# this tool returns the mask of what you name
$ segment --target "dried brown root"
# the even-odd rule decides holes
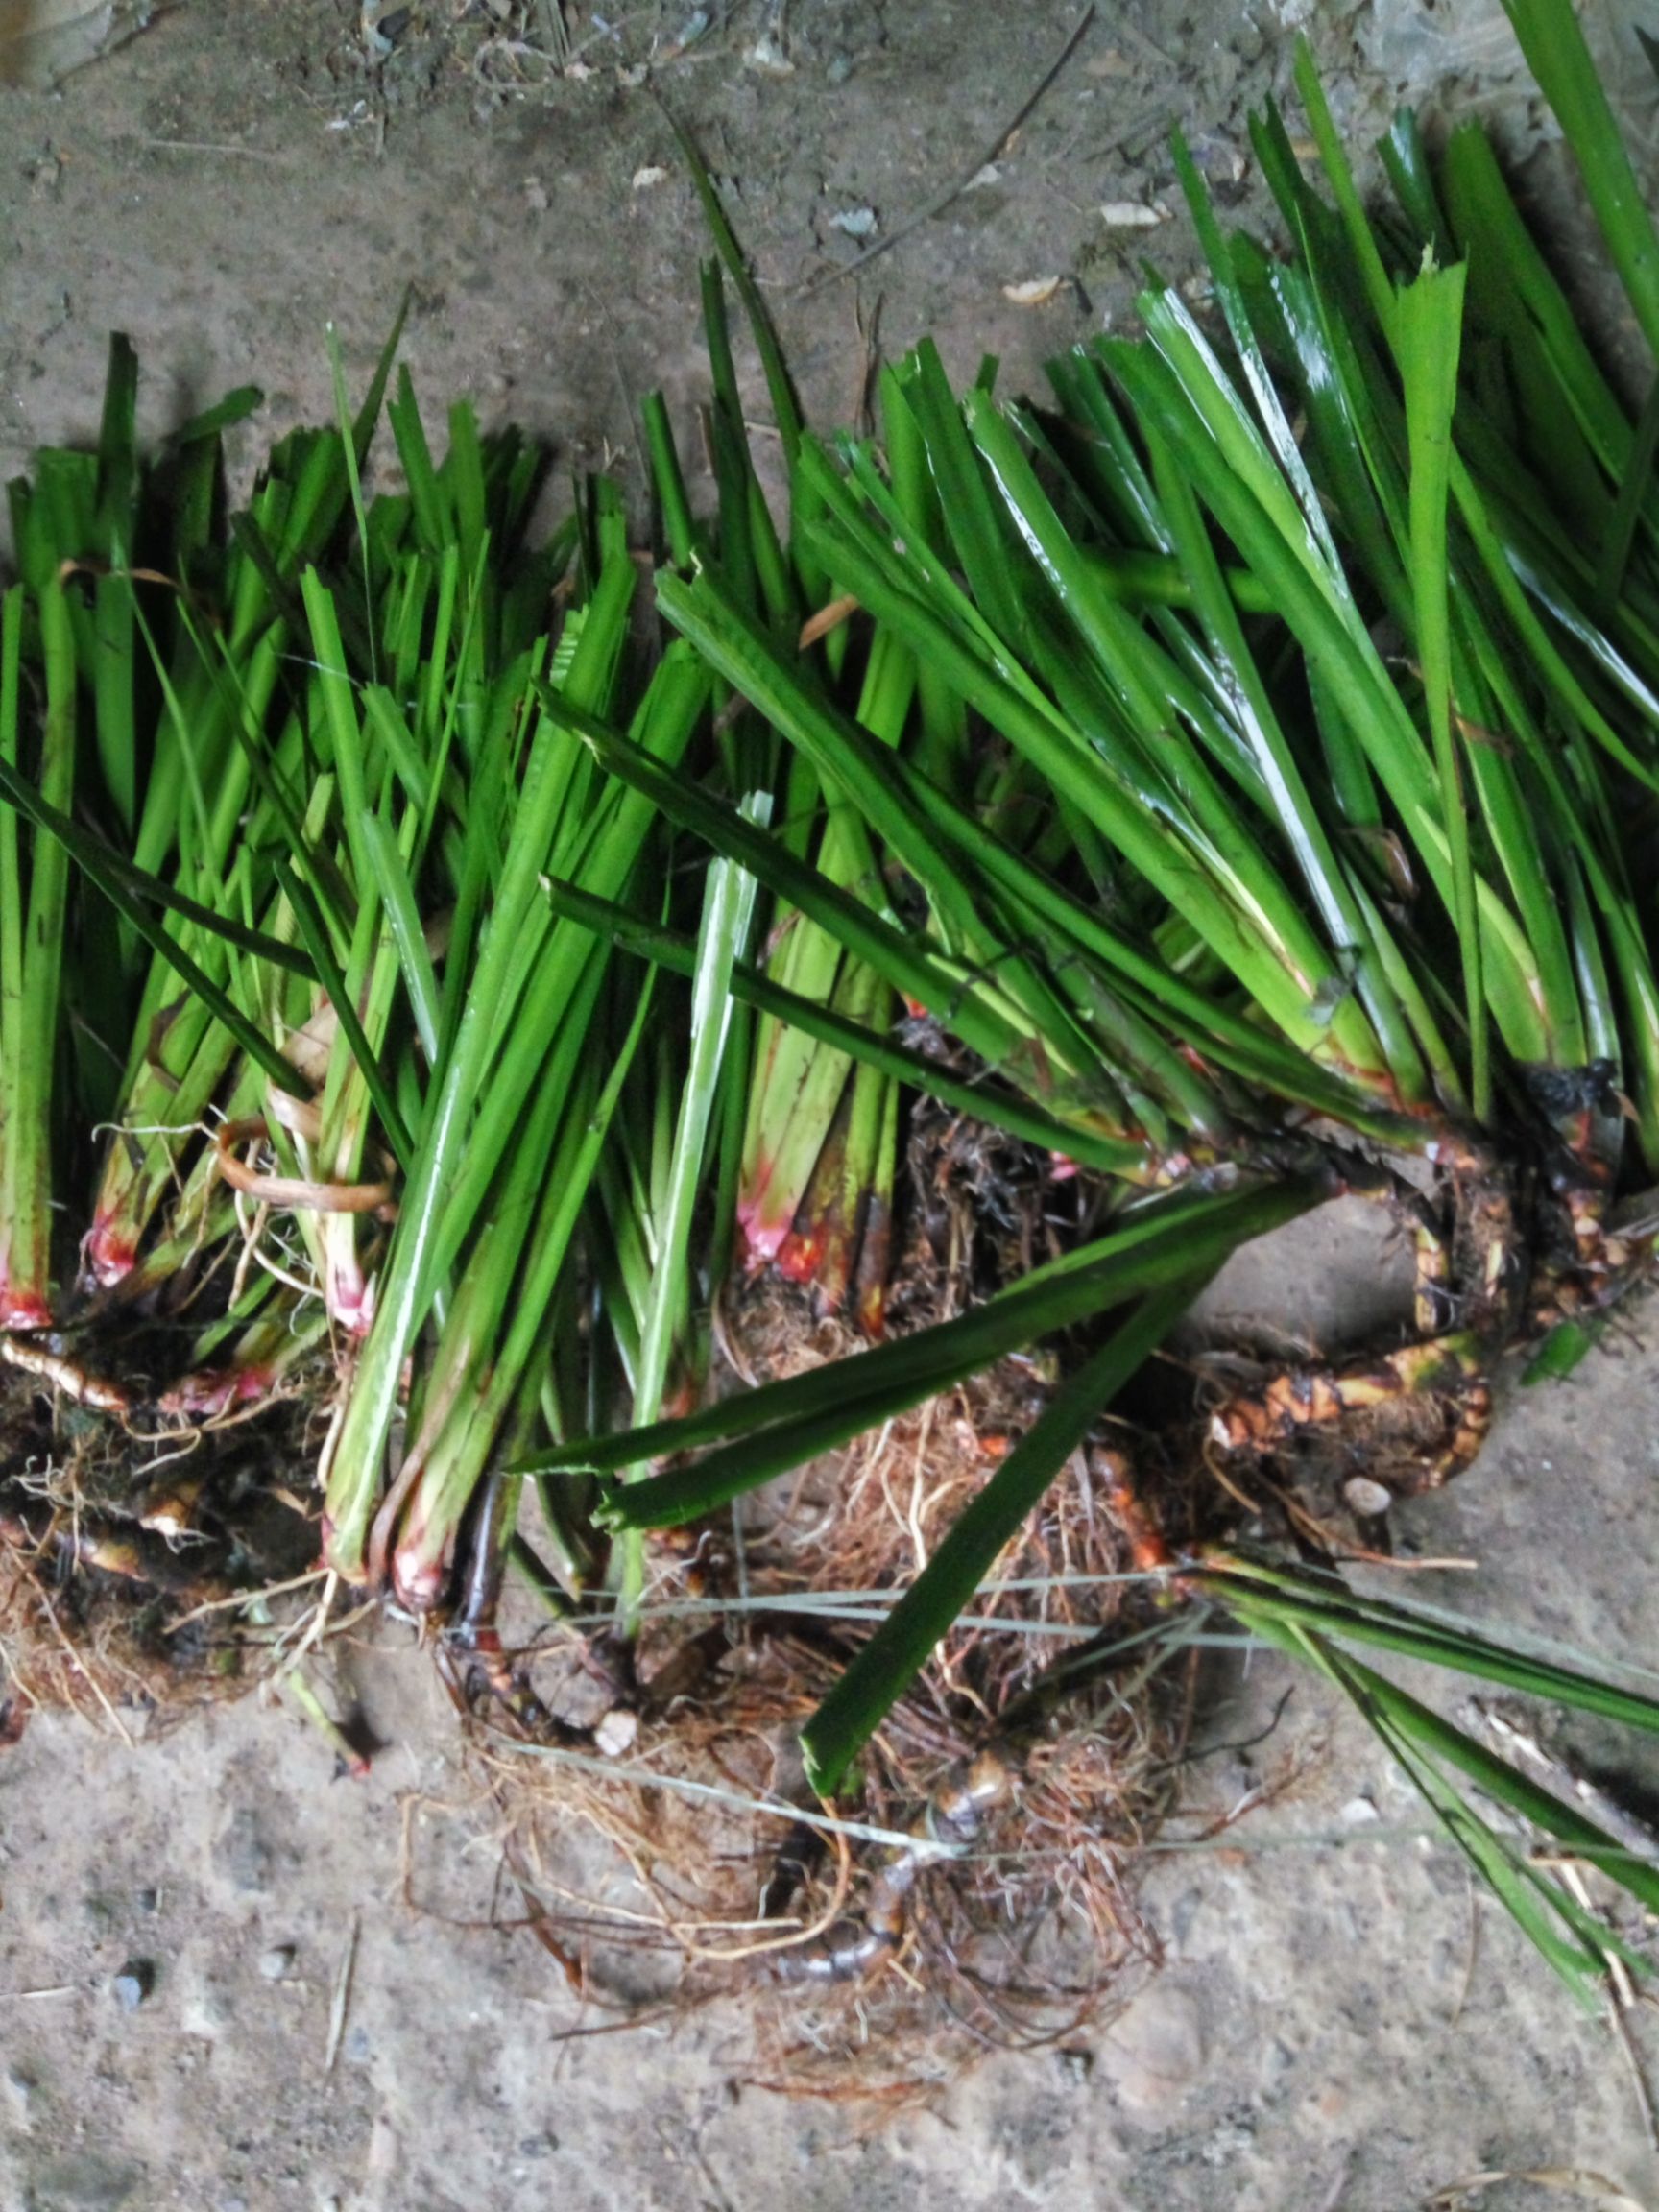
[[[316,1531],[277,1471],[290,1460],[304,1486],[308,1415],[296,1404],[262,1423],[145,1433],[137,1394],[123,1386],[119,1407],[74,1385],[61,1367],[0,1363],[0,1695],[21,1695],[32,1704],[63,1704],[111,1719],[126,1706],[159,1712],[242,1688],[258,1673],[256,1638],[239,1619],[250,1599],[304,1575],[316,1556]]]
[[[1088,1464],[1090,1475],[1099,1484],[1105,1507],[1124,1536],[1133,1572],[1151,1575],[1161,1574],[1176,1566],[1175,1559],[1143,1489],[1136,1478],[1131,1455],[1120,1448],[1098,1445],[1089,1448]]]
[[[235,1686],[236,1655],[228,1645],[195,1637],[169,1640],[166,1630],[180,1609],[159,1597],[142,1570],[148,1563],[137,1541],[106,1527],[66,1526],[10,1511],[0,1515],[0,1695],[12,1710],[65,1709],[123,1730],[120,1712],[164,1710],[216,1696]]]
[[[1471,1464],[1483,1444],[1492,1417],[1492,1391],[1485,1370],[1485,1347],[1475,1332],[1460,1332],[1345,1367],[1315,1366],[1284,1369],[1258,1391],[1232,1395],[1210,1415],[1209,1433],[1212,1446],[1228,1455],[1262,1456],[1278,1452],[1309,1431],[1335,1426],[1413,1397],[1432,1400],[1442,1408],[1441,1440],[1418,1457],[1414,1475],[1389,1485],[1404,1495],[1437,1487]]]
[[[952,1856],[981,1838],[988,1813],[1010,1800],[1016,1781],[1004,1758],[989,1749],[952,1774],[932,1792],[908,1842],[892,1852],[870,1879],[861,1918],[844,1918],[780,1955],[775,1970],[784,1982],[854,1980],[866,1975],[901,1945],[905,1932],[907,1901],[921,1868],[934,1860]]]
[[[1080,1453],[870,1747],[860,1799],[826,1830],[800,1770],[799,1730],[867,1632],[879,1594],[907,1582],[1042,1407],[1044,1383],[1029,1362],[1015,1362],[744,1503],[741,1562],[727,1520],[656,1544],[640,1633],[632,1647],[574,1621],[512,1643],[510,1587],[502,1615],[506,1676],[547,1711],[538,1742],[490,1695],[473,1714],[473,1747],[514,1883],[589,1996],[625,2006],[680,2008],[719,1997],[743,2007],[773,2080],[825,2093],[924,2080],[992,2046],[1068,2032],[1151,1947],[1132,1896],[1139,1851],[1164,1812],[1187,1685],[1088,1675],[1055,1686],[1057,1656],[1111,1644],[1155,1619],[1168,1549],[1119,1451]],[[799,1363],[826,1334],[797,1293],[757,1310],[753,1286],[733,1299],[744,1357],[761,1372]]]
[[[91,1369],[65,1348],[54,1332],[39,1332],[31,1335],[0,1334],[0,1362],[33,1379],[78,1405],[121,1416],[131,1410],[133,1396],[125,1385]]]
[[[65,1513],[46,1500],[19,1495],[10,1486],[0,1492],[0,1544],[18,1557],[51,1562],[60,1570],[84,1569],[161,1597],[188,1596],[194,1602],[214,1602],[231,1594],[231,1586],[222,1575],[224,1549],[216,1546],[209,1565],[173,1547],[166,1537],[135,1522],[124,1524],[95,1513]]]
[[[1489,1156],[1472,1151],[1440,1161],[1451,1176],[1457,1208],[1455,1272],[1466,1287],[1454,1310],[1458,1325],[1483,1333],[1495,1347],[1540,1336],[1563,1320],[1590,1320],[1651,1274],[1659,1215],[1649,1198],[1614,1202],[1621,1125],[1631,1110],[1617,1091],[1612,1067],[1600,1065],[1574,1070],[1529,1070],[1525,1082],[1545,1132],[1523,1219],[1512,1174],[1498,1170]]]
[[[1449,1329],[1455,1312],[1452,1243],[1434,1220],[1414,1213],[1411,1228],[1414,1262],[1413,1322],[1419,1336],[1430,1341]]]
[[[1418,1337],[1431,1342],[1457,1331],[1501,1345],[1515,1326],[1526,1289],[1529,1266],[1510,1172],[1480,1149],[1441,1145],[1437,1159],[1448,1184],[1443,1205],[1386,1168],[1377,1166],[1348,1183],[1355,1191],[1388,1205],[1409,1224],[1415,1266],[1413,1315]]]
[[[1571,1256],[1553,1258],[1539,1268],[1527,1314],[1527,1334],[1536,1337],[1566,1321],[1591,1322],[1609,1310],[1637,1286],[1651,1279],[1659,1229],[1659,1193],[1648,1192],[1609,1211],[1603,1192],[1593,1187],[1577,1186],[1559,1195],[1571,1227]]]
[[[1479,1339],[1489,1347],[1506,1343],[1519,1318],[1527,1280],[1527,1266],[1510,1177],[1490,1169],[1477,1182],[1460,1188],[1454,1243],[1454,1272],[1462,1289],[1456,1308],[1464,1334]]]
[[[1133,1764],[1119,1730],[1059,1729],[1013,1758],[1000,1751],[941,1763],[920,1751],[938,1732],[938,1716],[913,1711],[894,1717],[906,1762],[939,1777],[905,1808],[890,1794],[898,1763],[884,1759],[860,1813],[883,1843],[836,1833],[813,1852],[760,1777],[772,1772],[784,1730],[703,1732],[687,1714],[670,1731],[643,1727],[631,1758],[563,1768],[484,1748],[515,1873],[534,1915],[544,1915],[565,1959],[580,1957],[583,1995],[631,2008],[685,2009],[719,1996],[741,2005],[768,2072],[793,2086],[857,2085],[861,2095],[956,2065],[993,2045],[1068,2032],[1107,1996],[1125,1964],[1152,1954],[1130,1895],[1139,1843],[1158,1814],[1149,1792],[1134,1815],[1118,1810]],[[778,1897],[780,1825],[793,1857],[791,1895]],[[1069,1946],[1057,1939],[1063,1913],[1083,1930]],[[683,1797],[676,1781],[711,1789],[714,1800]],[[781,1690],[807,1656],[797,1650],[774,1686]],[[797,1729],[804,1700],[785,1691]]]

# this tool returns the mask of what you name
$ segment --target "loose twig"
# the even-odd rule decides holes
[[[998,156],[1057,79],[1094,20],[1094,7],[1091,3],[1071,30],[1062,47],[1011,120],[1003,127],[991,146],[967,166],[954,181],[885,237],[872,245],[847,264],[825,273],[801,288],[802,296],[809,299],[849,276],[856,274],[948,208],[987,164]]]
[[[334,1984],[324,2067],[325,2077],[332,2075],[343,2037],[349,2008],[359,1933],[359,1920],[353,1914]]]

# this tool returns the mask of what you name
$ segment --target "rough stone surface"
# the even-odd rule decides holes
[[[1169,1978],[1160,1979],[1128,2005],[1101,2038],[1100,2064],[1125,2110],[1138,2116],[1158,2114],[1179,2104],[1199,2080],[1205,2065],[1207,2042],[1202,2006],[1194,1994]]]

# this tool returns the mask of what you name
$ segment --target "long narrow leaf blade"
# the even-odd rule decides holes
[[[834,1796],[858,1753],[971,1600],[980,1582],[1118,1391],[1148,1357],[1192,1297],[1203,1278],[1190,1279],[1156,1293],[1057,1392],[1038,1421],[949,1530],[923,1572],[851,1664],[802,1733],[807,1777],[822,1796]]]

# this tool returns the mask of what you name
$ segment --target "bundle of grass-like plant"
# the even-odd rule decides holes
[[[807,790],[864,826],[862,875],[805,862],[788,817],[768,835],[593,730],[605,764],[861,961],[966,1056],[957,1071],[1021,1092],[1071,1160],[1118,1182],[1118,1227],[1046,1284],[1037,1279],[958,1323],[626,1437],[568,1445],[534,1464],[619,1473],[651,1455],[664,1471],[615,1489],[602,1516],[618,1530],[703,1524],[731,1502],[1066,1321],[1118,1309],[1115,1331],[1077,1342],[1072,1371],[802,1730],[808,1775],[836,1792],[1129,1377],[1247,1221],[1224,1207],[1296,1210],[1340,1185],[1392,1199],[1417,1233],[1419,1341],[1342,1372],[1293,1374],[1214,1413],[1213,1445],[1258,1459],[1292,1446],[1300,1430],[1415,1390],[1443,1402],[1442,1434],[1399,1489],[1441,1480],[1479,1447],[1495,1360],[1519,1341],[1548,1369],[1577,1358],[1600,1312],[1647,1268],[1654,1224],[1637,1193],[1655,1166],[1653,931],[1639,896],[1659,768],[1646,450],[1598,371],[1478,132],[1457,132],[1436,173],[1405,116],[1383,149],[1397,206],[1366,218],[1304,50],[1298,74],[1334,209],[1306,180],[1275,113],[1255,139],[1293,244],[1287,258],[1222,231],[1178,146],[1219,313],[1208,326],[1159,283],[1142,297],[1144,339],[1088,346],[1054,367],[1052,405],[999,407],[985,380],[956,397],[929,348],[883,378],[883,445],[799,443],[791,461],[797,537],[827,576],[826,606],[868,623],[867,668],[904,653],[929,686],[895,740],[709,557],[659,579],[662,611],[808,763]],[[1337,1587],[1296,1591],[1226,1555],[1188,1569],[1128,1489],[1119,1508],[1140,1558],[1323,1668],[1358,1698],[1481,1871],[1579,1987],[1604,1964],[1571,1889],[1530,1868],[1459,1796],[1457,1775],[1502,1795],[1487,1754],[1336,1651],[1368,1632]],[[1647,323],[1655,241],[1568,8],[1514,12],[1586,170],[1639,316]],[[1642,1887],[1616,1845],[1554,1808],[1600,1865]],[[1149,1271],[1131,1309],[1120,1239],[1137,1235]],[[1479,1673],[1491,1655],[1454,1636],[1431,1656]],[[565,903],[647,952],[637,920]],[[1043,1142],[1000,1095],[981,1115]],[[1431,1178],[1378,1172],[1378,1149]],[[1131,1198],[1160,1182],[1183,1186],[1182,1200]],[[1620,1699],[1622,1719],[1650,1727],[1646,1701]]]
[[[1659,1152],[1659,989],[1639,885],[1659,772],[1659,528],[1645,456],[1476,134],[1457,133],[1436,170],[1403,118],[1383,152],[1397,204],[1366,218],[1305,53],[1298,73],[1334,208],[1303,175],[1274,112],[1255,132],[1291,250],[1225,235],[1178,146],[1217,312],[1149,281],[1141,340],[1094,344],[1055,366],[1047,407],[954,393],[929,346],[881,376],[879,445],[807,437],[758,299],[707,187],[714,234],[759,340],[789,482],[780,524],[749,457],[718,268],[706,276],[716,513],[697,520],[661,406],[645,420],[661,542],[654,638],[618,493],[597,482],[544,546],[526,541],[540,458],[454,409],[438,465],[405,376],[387,414],[401,491],[374,491],[372,445],[393,349],[360,412],[279,447],[247,515],[225,520],[216,435],[247,396],[184,430],[147,472],[134,455],[132,358],[118,344],[99,452],[45,455],[12,507],[20,573],[0,630],[0,1271],[12,1439],[0,1502],[8,1543],[155,1589],[138,1539],[206,1538],[212,1600],[271,1579],[252,1508],[318,1485],[328,1573],[445,1620],[458,1681],[521,1752],[556,1751],[650,1901],[606,1894],[593,1909],[724,1973],[752,1952],[855,1987],[899,1954],[1016,2009],[1043,1986],[967,1956],[1008,1903],[1081,1894],[1106,1928],[1178,1716],[1163,1690],[1208,1607],[1303,1655],[1357,1696],[1480,1870],[1581,1988],[1614,1948],[1566,1887],[1529,1865],[1458,1793],[1472,1780],[1654,1900],[1609,1842],[1346,1653],[1374,1642],[1650,1727],[1659,1707],[1226,1551],[1229,1494],[1195,1486],[1192,1408],[1140,1444],[1099,1425],[1198,1291],[1238,1245],[1349,1190],[1399,1207],[1418,1252],[1417,1336],[1345,1369],[1288,1374],[1210,1410],[1210,1450],[1243,1456],[1304,1542],[1347,1543],[1271,1476],[1306,1429],[1413,1397],[1433,1408],[1413,1467],[1378,1463],[1382,1494],[1438,1481],[1479,1449],[1495,1360],[1521,1341],[1561,1365],[1647,1262],[1653,1224],[1618,1209]],[[1639,316],[1659,340],[1653,243],[1564,0],[1514,0],[1517,19],[1586,167]],[[510,1564],[552,1623],[530,1652],[503,1647],[498,1604]],[[889,1339],[830,1365],[799,1354],[819,1323],[878,1334]],[[662,1822],[663,1787],[736,1813],[733,1833]],[[228,1436],[286,1421],[263,1496]]]

